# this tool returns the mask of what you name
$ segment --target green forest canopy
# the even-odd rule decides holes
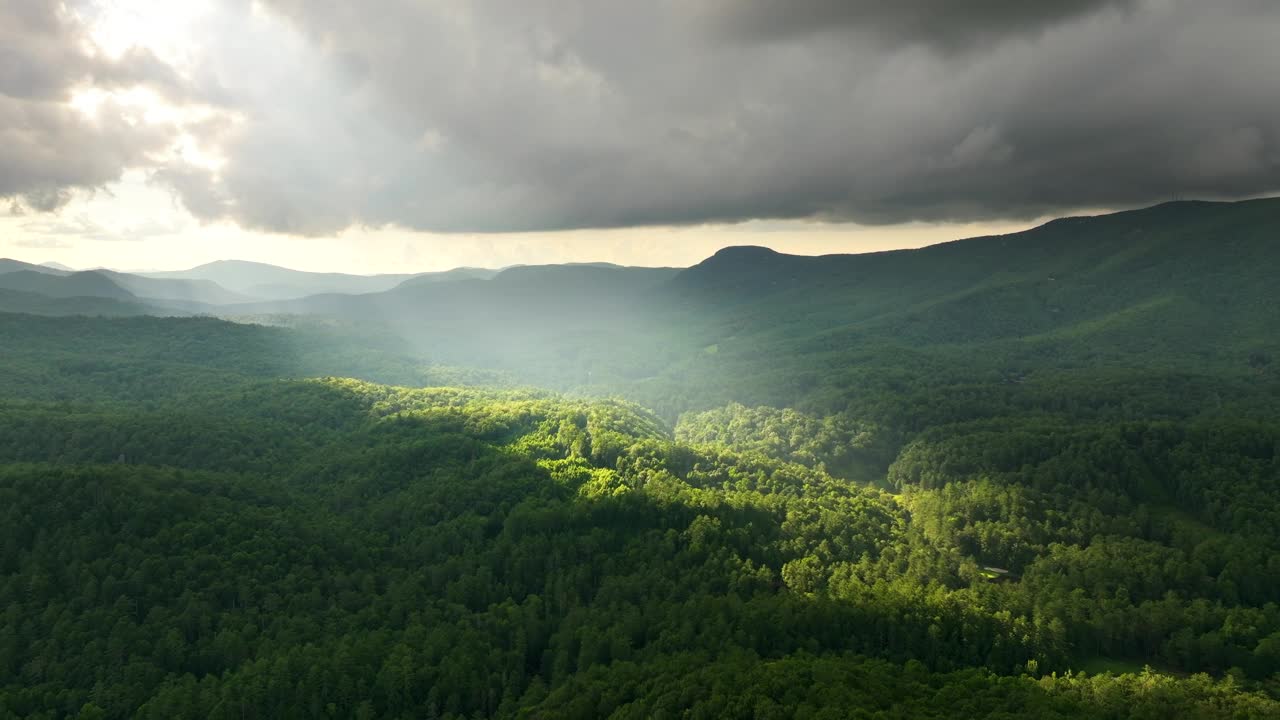
[[[1280,525],[1275,500],[1280,429],[1274,422],[1202,414],[1145,420],[1098,409],[1027,413],[1016,403],[994,403],[991,417],[939,424],[921,432],[892,424],[893,412],[866,421],[736,405],[684,417],[675,429],[631,402],[474,387],[410,389],[351,380],[282,380],[258,364],[249,340],[268,330],[200,320],[141,320],[94,362],[71,351],[8,392],[0,417],[2,521],[0,711],[16,717],[371,716],[658,716],[688,710],[708,717],[866,712],[911,717],[1020,713],[1051,717],[1114,717],[1118,707],[1199,708],[1205,717],[1267,717],[1279,707],[1269,696],[1280,668]],[[204,367],[142,350],[152,331],[179,354],[189,332],[224,353]],[[132,346],[156,371],[122,377]],[[1114,676],[1091,671],[1145,666],[1165,673]],[[990,582],[985,566],[1008,568],[1017,581]],[[67,397],[77,382],[92,382],[97,396]]]
[[[831,263],[880,263],[886,273],[909,255],[821,262],[734,251],[679,276],[644,279],[626,292],[649,293],[661,280],[665,300],[609,329],[606,302],[567,321],[555,312],[608,286],[584,282],[569,294],[501,316],[461,315],[457,344],[423,349],[441,338],[342,316],[270,316],[271,326],[201,318],[0,316],[0,718],[123,717],[1051,717],[1280,717],[1280,388],[1274,366],[1276,316],[1257,277],[1271,247],[1256,222],[1271,206],[1244,204],[1225,218],[1188,220],[1183,207],[1048,226],[1042,232],[1073,233],[1089,221],[1134,244],[1124,253],[1102,241],[1047,260],[1049,240],[1010,252],[994,239],[932,252],[965,286],[890,312],[889,280],[840,285]],[[1009,256],[1045,278],[979,276],[984,253]],[[1227,233],[1244,256],[1208,254],[1181,227]],[[479,349],[524,322],[501,361]]]

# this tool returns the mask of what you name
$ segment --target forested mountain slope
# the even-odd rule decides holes
[[[176,397],[92,405],[8,400],[0,408],[0,489],[4,550],[0,555],[0,716],[200,717],[643,717],[688,711],[716,717],[879,711],[886,717],[1126,717],[1133,708],[1173,716],[1267,718],[1280,707],[1260,691],[1280,666],[1279,570],[1273,560],[1278,529],[1267,490],[1276,480],[1277,427],[1202,425],[1184,435],[1156,426],[1068,438],[1046,447],[1025,439],[980,453],[921,442],[894,466],[900,495],[836,480],[821,470],[753,450],[673,441],[656,416],[628,403],[569,399],[542,392],[395,388],[350,381],[247,381],[201,374],[200,388]],[[1135,432],[1149,434],[1138,453],[1168,458],[1173,477],[1196,477],[1205,461],[1226,475],[1213,487],[1176,480],[1175,488],[1104,480],[1098,471],[1127,473],[1126,445]],[[1231,678],[1052,674],[1099,664],[1147,663],[1185,672],[1231,673]],[[1221,515],[1197,493],[1207,489],[1249,499],[1255,514]],[[992,583],[982,565],[1002,561],[1022,577],[1019,582]],[[1070,463],[1082,463],[1088,483],[1071,483]]]
[[[154,277],[204,278],[179,287],[125,275],[91,289],[79,273],[69,279],[0,273],[0,287],[61,297],[77,294],[120,298],[122,291],[148,299],[141,310],[153,314],[217,314],[225,317],[311,315],[385,329],[432,362],[498,369],[549,387],[626,393],[666,410],[674,398],[655,395],[649,386],[676,387],[687,401],[669,412],[709,407],[741,398],[718,387],[726,377],[751,381],[756,401],[787,405],[818,402],[832,388],[838,395],[860,380],[827,369],[918,364],[921,376],[954,369],[1016,378],[1101,364],[1117,368],[1152,367],[1190,375],[1227,368],[1245,374],[1280,351],[1280,313],[1272,293],[1280,199],[1232,203],[1180,202],[1105,216],[1062,219],[1019,234],[958,241],[917,250],[823,257],[786,256],[763,248],[729,248],[687,270],[589,265],[518,267],[499,272],[468,269],[414,276],[362,276],[304,273],[266,265],[227,261]],[[296,299],[244,304],[237,293]]]
[[[262,263],[234,260],[221,260],[186,270],[143,273],[146,277],[160,279],[200,280],[215,283],[242,296],[241,301],[249,299],[287,299],[327,293],[361,293],[385,291],[414,276],[413,274],[389,274],[368,276],[339,273],[318,273],[295,270]]]
[[[62,275],[72,271],[53,267],[46,265],[39,265],[20,261],[8,258],[0,258],[0,274],[21,271],[43,272],[49,274],[58,275]]]
[[[97,272],[88,271],[62,275],[30,270],[21,270],[0,274],[0,289],[39,294],[54,298],[87,297],[97,297],[115,299],[134,299],[134,295],[105,275]]]
[[[217,305],[249,301],[249,297],[226,289],[211,280],[201,279],[175,279],[153,278],[142,275],[105,270],[97,271],[139,297],[157,300],[171,300],[212,305]]]
[[[160,279],[103,269],[88,271],[68,271],[10,260],[0,260],[0,290],[32,294],[48,299],[79,298],[79,303],[51,302],[42,304],[15,298],[0,299],[0,311],[19,312],[38,312],[51,315],[94,314],[114,315],[131,314],[181,315],[209,309],[214,305],[248,301],[248,297],[230,292],[209,280]],[[101,307],[95,307],[96,301],[101,301]]]
[[[707,319],[699,334],[714,358],[690,354],[667,374],[678,383],[682,375],[694,378],[685,387],[707,389],[725,375],[757,391],[756,401],[830,409],[868,383],[952,384],[961,379],[1003,382],[1025,387],[998,390],[999,395],[1110,374],[1116,394],[1140,384],[1204,386],[1230,374],[1239,388],[1275,386],[1267,367],[1280,349],[1280,307],[1275,302],[1271,274],[1280,262],[1280,201],[1267,200],[1238,203],[1176,203],[1127,213],[1060,220],[1021,234],[961,241],[917,250],[867,255],[805,258],[747,249],[730,249],[683,273],[673,283],[686,317]]]
[[[200,318],[0,316],[0,692],[0,717],[827,717],[1270,718],[1280,716],[1280,390],[1276,374],[1275,201],[1232,204],[1177,204],[1098,218],[1063,220],[1023,234],[879,255],[801,258],[739,247],[686,271],[596,266],[512,268],[490,278],[412,279],[387,292],[238,306],[259,323]],[[13,302],[139,302],[6,291]]]
[[[1067,218],[1015,235],[966,240],[914,250],[850,256],[794,257],[760,249],[730,248],[681,274],[672,284],[694,297],[730,309],[726,316],[753,336],[782,333],[789,339],[817,332],[829,344],[885,339],[914,345],[963,344],[1019,339],[1034,347],[1067,340],[1086,341],[1098,334],[1113,342],[1129,331],[1141,335],[1128,352],[1158,337],[1160,350],[1189,356],[1221,343],[1238,351],[1267,338],[1280,324],[1269,277],[1280,250],[1280,200],[1262,200],[1237,203],[1172,203],[1142,210],[1088,218]]]
[[[1098,217],[1064,219],[1015,235],[971,239],[915,250],[860,255],[807,257],[783,255],[763,248],[730,248],[687,270],[569,266],[509,269],[489,280],[405,285],[392,291],[359,296],[329,295],[276,304],[239,306],[226,312],[316,314],[385,327],[434,361],[500,369],[541,385],[628,394],[672,414],[744,398],[724,382],[753,387],[752,402],[814,405],[867,379],[847,376],[851,368],[883,375],[906,364],[917,378],[950,373],[1020,379],[1102,365],[1118,369],[1142,367],[1190,376],[1227,370],[1245,376],[1280,350],[1280,310],[1272,297],[1280,200],[1234,203],[1175,203]],[[658,394],[674,387],[684,402]]]
[[[0,288],[0,313],[19,313],[50,316],[94,316],[111,317],[144,315],[157,312],[157,308],[151,304],[135,299],[123,299],[99,297],[54,297],[34,292],[13,290]],[[175,311],[171,314],[182,314]]]
[[[493,384],[494,374],[427,366],[407,353],[396,339],[357,328],[320,324],[297,323],[291,328],[227,322],[209,318],[173,318],[139,317],[106,318],[77,316],[49,318],[0,313],[0,361],[7,371],[0,375],[0,396],[48,400],[135,401],[178,396],[221,383],[265,378],[339,375],[412,385],[466,382],[469,375]]]

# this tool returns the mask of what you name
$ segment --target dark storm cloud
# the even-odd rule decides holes
[[[148,154],[164,148],[171,139],[172,129],[138,122],[132,112],[111,102],[103,103],[92,121],[67,104],[74,89],[84,87],[111,89],[145,85],[173,98],[183,96],[182,84],[172,70],[146,51],[132,50],[113,60],[92,54],[84,26],[60,4],[42,0],[1,0],[0,5],[0,149],[0,198],[19,199],[35,210],[53,210],[65,203],[74,188],[95,188],[118,178],[123,170],[143,162]]]
[[[690,4],[697,18],[715,33],[731,39],[754,42],[790,39],[803,34],[855,31],[864,39],[888,44],[921,43],[948,50],[966,48],[977,42],[997,40],[1003,36],[1040,31],[1055,24],[1109,7],[1124,7],[1134,4],[1129,0],[1055,0],[1038,2],[1025,0],[970,0],[963,2],[939,0],[792,0],[785,2],[774,0],[696,0]]]
[[[195,187],[202,175],[183,175],[179,194],[204,218],[228,216],[249,227],[305,234],[329,234],[352,224],[385,224],[440,231],[508,231],[790,218],[871,222],[1020,218],[1081,208],[1151,203],[1177,196],[1238,196],[1280,190],[1280,7],[1269,0],[1088,2],[831,2],[560,0],[456,3],[380,2],[376,13],[358,3],[266,0],[267,8],[298,34],[292,38],[245,36],[228,13],[228,28],[210,35],[235,38],[234,49],[217,55],[245,121],[222,139],[228,161],[205,191]]]

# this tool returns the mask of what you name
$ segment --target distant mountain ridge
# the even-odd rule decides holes
[[[39,265],[7,258],[0,258],[0,274],[23,271],[34,272],[46,274],[57,275],[67,274],[67,271],[41,264]]]
[[[1280,198],[1229,203],[1181,202],[1092,217],[1063,218],[1023,232],[959,240],[918,249],[847,255],[795,256],[760,247],[729,247],[689,268],[636,268],[597,263],[510,267],[500,271],[468,268],[432,273],[368,276],[297,271],[259,263],[222,261],[175,273],[68,273],[14,261],[0,261],[0,288],[55,297],[82,295],[138,300],[148,314],[202,313],[233,317],[296,315],[334,316],[348,322],[384,325],[422,351],[453,362],[506,369],[543,363],[548,372],[595,378],[624,366],[627,378],[667,371],[709,348],[722,360],[772,353],[846,353],[864,347],[956,348],[1080,358],[1161,353],[1190,362],[1193,347],[1206,357],[1271,347],[1280,333],[1273,274],[1280,265]]]
[[[3,312],[50,316],[95,316],[122,317],[161,314],[160,309],[145,302],[134,299],[84,296],[55,297],[38,293],[0,288],[0,306]],[[174,310],[168,310],[162,314],[175,315],[185,314]]]
[[[230,291],[246,297],[267,300],[285,300],[326,293],[356,294],[389,290],[417,274],[356,275],[341,273],[316,273],[294,270],[264,263],[235,260],[220,260],[182,271],[148,272],[142,276],[157,279],[199,280],[216,283]]]
[[[251,297],[228,290],[212,280],[193,279],[157,278],[108,270],[97,271],[136,296],[156,300],[167,300],[216,305],[251,301]]]
[[[761,249],[729,248],[682,273],[673,283],[683,292],[757,305],[804,296],[813,307],[839,307],[841,322],[868,321],[894,313],[921,321],[947,308],[959,312],[963,306],[995,302],[1009,308],[1045,308],[1054,324],[1078,314],[1101,311],[1108,297],[1123,305],[1173,290],[1191,294],[1201,301],[1230,304],[1260,299],[1270,291],[1270,273],[1280,259],[1280,200],[1268,199],[1230,203],[1182,202],[1093,217],[1060,219],[1020,233],[960,240],[918,249],[853,255],[791,256]]]
[[[827,355],[835,369],[855,354],[874,351],[893,363],[891,347],[1015,369],[1045,356],[1062,366],[1092,362],[1231,363],[1280,351],[1280,304],[1275,303],[1274,272],[1280,265],[1280,199],[1232,203],[1176,203],[1094,217],[1062,219],[1020,233],[968,239],[917,249],[850,255],[794,256],[759,247],[729,247],[685,270],[554,266],[508,269],[488,281],[403,287],[354,299],[328,295],[256,311],[332,315],[354,322],[385,324],[428,355],[446,362],[525,373],[530,382],[572,387],[586,383],[631,383],[668,373],[694,378],[715,354],[715,364],[737,363],[774,371],[788,363],[803,368]]]
[[[0,289],[11,290],[42,295],[53,298],[88,297],[119,299],[133,299],[134,295],[101,273],[89,271],[61,275],[32,270],[17,270],[0,274]]]

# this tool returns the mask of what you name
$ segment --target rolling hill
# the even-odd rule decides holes
[[[75,271],[56,264],[37,265],[10,259],[0,259],[0,288],[57,298],[72,297],[97,298],[116,298],[136,297],[151,301],[134,306],[138,312],[167,314],[171,312],[206,311],[208,306],[247,302],[255,298],[227,290],[212,280],[193,278],[155,278],[145,275],[100,268],[88,271]],[[0,305],[13,311],[16,306]]]
[[[146,275],[76,273],[63,277],[24,269],[0,275],[0,287],[55,297],[82,295],[144,299],[139,310],[156,314],[207,313],[239,318],[312,316],[391,333],[428,361],[511,372],[522,380],[558,388],[629,393],[669,412],[719,404],[733,395],[724,378],[754,388],[753,400],[783,405],[846,393],[874,366],[880,375],[910,365],[926,377],[951,373],[1019,378],[1098,365],[1195,373],[1221,367],[1247,373],[1280,351],[1280,313],[1273,292],[1280,199],[1231,203],[1181,202],[1107,215],[1060,219],[1021,233],[969,239],[919,249],[855,255],[794,256],[754,247],[727,248],[689,269],[631,268],[600,264],[510,267],[501,272],[463,268],[443,273],[371,276],[305,273],[256,263],[220,262],[181,272]],[[324,291],[284,300],[237,302],[245,293],[282,297]]]
[[[856,255],[791,256],[763,248],[730,247],[686,270],[579,266],[513,267],[489,279],[442,283],[408,282],[388,291],[355,297],[329,294],[280,303],[233,306],[227,313],[294,313],[337,317],[349,322],[384,325],[435,361],[513,371],[528,381],[558,387],[641,392],[646,401],[662,405],[636,386],[680,386],[689,398],[716,388],[731,367],[735,377],[750,377],[761,392],[757,399],[787,405],[828,385],[853,383],[849,368],[917,363],[929,373],[954,370],[1020,377],[1030,368],[1066,370],[1092,364],[1197,369],[1220,365],[1247,371],[1249,359],[1280,352],[1280,309],[1274,301],[1272,274],[1280,251],[1273,228],[1280,226],[1280,199],[1233,203],[1184,202],[1095,217],[1065,218],[1021,233],[964,240],[920,249]]]
[[[20,270],[0,274],[0,289],[31,293],[53,298],[87,297],[121,299],[133,299],[134,295],[102,273],[90,271],[61,275],[29,270]]]
[[[391,274],[367,276],[338,273],[315,273],[295,270],[262,263],[234,260],[221,260],[183,271],[151,272],[141,274],[149,278],[211,281],[231,291],[248,297],[269,300],[282,300],[329,293],[353,294],[386,291],[415,276],[414,274]]]
[[[1280,199],[1235,203],[1172,203],[1147,209],[1088,218],[1066,218],[1018,234],[963,240],[919,249],[860,255],[795,257],[757,248],[729,248],[683,273],[671,283],[674,293],[723,308],[726,315],[759,331],[785,325],[797,333],[818,330],[849,334],[878,334],[920,344],[978,341],[1012,337],[1020,338],[1093,323],[1171,295],[1213,312],[1218,323],[1280,321],[1278,313],[1232,313],[1247,308],[1263,309],[1272,288],[1268,273],[1280,254],[1280,240],[1273,230],[1280,221]],[[803,323],[794,322],[797,307],[806,315]]]
[[[154,278],[149,276],[106,270],[97,271],[136,296],[155,300],[210,305],[221,305],[250,301],[249,297],[226,289],[212,280],[175,278]]]
[[[56,275],[62,275],[71,272],[58,268],[52,267],[45,265],[38,265],[7,258],[0,258],[0,274],[4,274],[22,271],[33,272]]]
[[[38,293],[0,288],[0,312],[50,316],[107,316],[116,317],[158,314],[159,310],[156,306],[134,299],[110,297],[75,296],[71,297],[53,297]],[[166,314],[177,315],[183,314],[175,310]]]
[[[239,717],[244,698],[256,698],[257,717],[668,717],[751,717],[771,703],[802,700],[817,718],[890,708],[885,717],[1120,718],[1137,705],[1166,717],[1274,718],[1280,632],[1280,518],[1275,501],[1280,433],[1274,400],[1257,419],[1237,415],[1232,377],[1217,376],[1218,412],[1202,413],[1185,386],[1164,386],[1151,395],[1182,414],[1162,417],[1145,406],[1127,414],[1090,407],[1090,392],[1113,406],[1128,399],[1101,371],[1065,390],[1068,403],[989,403],[1008,387],[998,379],[962,379],[956,389],[981,419],[933,417],[923,430],[893,419],[934,414],[944,395],[882,385],[838,416],[737,405],[683,417],[674,429],[632,402],[528,389],[387,386],[325,375],[378,372],[369,347],[358,347],[361,367],[348,366],[341,346],[298,331],[206,319],[0,316],[0,523],[5,552],[0,553],[0,709],[14,717]],[[866,479],[840,474],[861,467],[879,473]],[[990,566],[1017,576],[997,583]]]

